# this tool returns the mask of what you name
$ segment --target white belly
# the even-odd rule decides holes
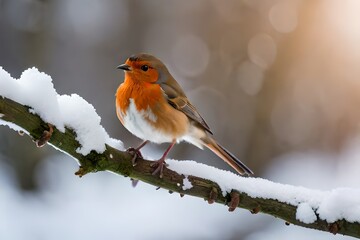
[[[150,109],[138,111],[134,102],[134,99],[130,99],[130,103],[126,114],[123,114],[121,110],[117,108],[118,114],[120,114],[123,120],[125,128],[133,134],[139,138],[153,142],[158,143],[173,142],[172,136],[163,133],[153,127],[147,120],[151,121],[156,122],[157,118]]]

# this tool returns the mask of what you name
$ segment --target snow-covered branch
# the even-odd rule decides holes
[[[185,161],[167,160],[169,166],[164,171],[162,179],[152,175],[151,160],[139,160],[136,166],[132,166],[132,156],[123,149],[121,142],[110,138],[100,123],[100,118],[93,107],[78,95],[58,95],[54,88],[50,77],[36,69],[31,69],[24,72],[20,79],[14,79],[6,72],[0,68],[0,125],[6,125],[18,131],[22,130],[36,140],[44,138],[44,132],[49,135],[49,123],[55,127],[47,143],[71,156],[79,162],[80,168],[77,174],[81,176],[88,173],[107,170],[118,174],[140,180],[159,187],[167,189],[172,192],[199,197],[206,200],[210,203],[215,202],[228,205],[230,211],[238,207],[247,209],[254,213],[263,212],[285,220],[286,222],[310,228],[357,237],[360,238],[360,191],[356,189],[335,189],[331,191],[320,191],[275,183],[259,178],[247,178],[238,176],[230,172],[221,170],[192,161]]]

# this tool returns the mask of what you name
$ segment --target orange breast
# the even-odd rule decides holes
[[[117,116],[124,126],[126,126],[123,116],[126,116],[130,103],[130,99],[134,99],[137,111],[146,111],[150,110],[156,117],[156,121],[151,121],[150,119],[146,119],[149,125],[173,139],[178,139],[187,133],[189,126],[189,121],[185,114],[175,109],[170,105],[168,103],[159,85],[143,82],[139,82],[131,81],[131,79],[125,79],[124,83],[119,86],[116,95]]]
[[[116,97],[116,105],[125,115],[130,103],[130,98],[134,99],[136,103],[136,106],[139,111],[144,110],[155,105],[160,101],[165,101],[160,87],[158,84],[153,84],[144,82],[134,81],[126,77],[124,83],[120,85],[117,90]]]

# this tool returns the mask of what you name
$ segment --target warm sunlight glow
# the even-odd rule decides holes
[[[335,28],[336,32],[333,34],[341,34],[345,38],[347,42],[354,45],[348,47],[358,46],[360,38],[360,0],[344,0],[340,1],[336,0],[329,1],[324,1],[323,4],[326,11],[326,20]]]

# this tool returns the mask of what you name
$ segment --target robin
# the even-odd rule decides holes
[[[116,111],[119,119],[126,129],[139,138],[145,140],[142,144],[136,148],[131,148],[127,150],[133,154],[133,163],[135,166],[135,160],[142,157],[140,150],[143,147],[150,141],[156,143],[171,143],[160,159],[154,162],[151,166],[155,168],[152,175],[159,174],[162,178],[165,159],[172,147],[177,143],[184,140],[202,149],[204,146],[212,151],[240,174],[245,175],[254,174],[250,169],[231,153],[214,140],[213,134],[208,125],[188,99],[179,84],[172,76],[165,65],[157,58],[148,54],[140,53],[129,57],[124,64],[118,66],[117,68],[125,71],[125,80],[118,88],[116,94]]]

